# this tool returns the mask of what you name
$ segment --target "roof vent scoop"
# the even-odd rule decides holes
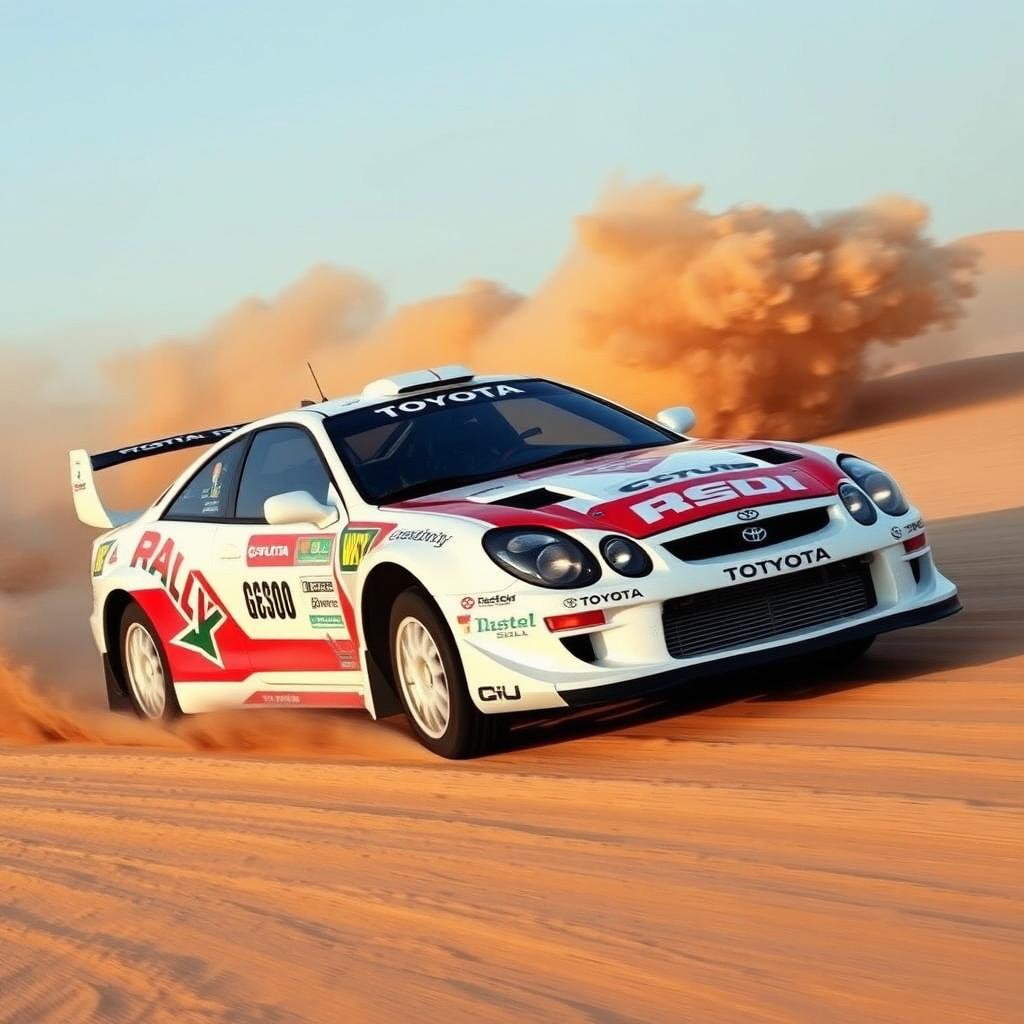
[[[394,397],[403,394],[471,381],[474,377],[474,372],[461,365],[447,365],[440,367],[413,371],[375,380],[366,385],[362,393],[363,397],[370,399]]]

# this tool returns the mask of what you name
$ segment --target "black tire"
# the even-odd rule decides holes
[[[503,730],[501,715],[484,715],[475,707],[469,694],[461,661],[450,630],[432,601],[418,588],[411,588],[399,594],[392,607],[389,626],[389,647],[392,679],[407,718],[419,741],[432,752],[448,759],[461,759],[480,756],[494,749]],[[410,704],[400,673],[397,647],[399,626],[409,618],[417,620],[430,635],[440,657],[447,683],[450,704],[447,724],[441,736],[431,736],[420,724]]]
[[[119,632],[119,649],[122,683],[136,715],[143,720],[166,723],[179,718],[182,712],[176,697],[173,680],[164,647],[154,626],[141,607],[133,602],[126,607],[121,620]],[[132,627],[142,628],[153,643],[162,670],[164,699],[162,709],[159,714],[152,713],[152,706],[148,709],[137,693],[130,666],[127,648],[127,638]]]

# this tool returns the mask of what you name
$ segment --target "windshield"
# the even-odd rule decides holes
[[[543,380],[517,380],[495,384],[468,386],[411,397],[396,397],[384,403],[329,417],[324,423],[330,438],[363,497],[376,505],[428,494],[513,473],[580,458],[669,444],[679,437],[617,407],[571,389]]]

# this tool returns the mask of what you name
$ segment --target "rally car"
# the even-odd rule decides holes
[[[403,709],[422,744],[444,757],[475,756],[493,745],[504,713],[558,709],[650,695],[705,675],[827,649],[830,658],[856,656],[881,632],[938,619],[960,610],[956,587],[935,568],[922,519],[887,473],[859,457],[819,446],[760,441],[708,441],[687,437],[695,417],[683,406],[662,411],[654,421],[568,385],[527,376],[478,376],[463,367],[446,366],[373,381],[359,395],[312,404],[255,422],[160,439],[100,454],[70,452],[73,495],[79,519],[106,531],[92,546],[93,632],[102,656],[110,705],[156,720],[228,707],[364,708],[377,718]],[[163,452],[213,445],[147,509],[130,515],[107,512],[95,488],[94,471]]]

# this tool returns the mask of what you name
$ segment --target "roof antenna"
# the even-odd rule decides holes
[[[307,361],[307,366],[313,379],[322,401],[325,402],[328,400],[321,387],[314,371],[309,361]]]

